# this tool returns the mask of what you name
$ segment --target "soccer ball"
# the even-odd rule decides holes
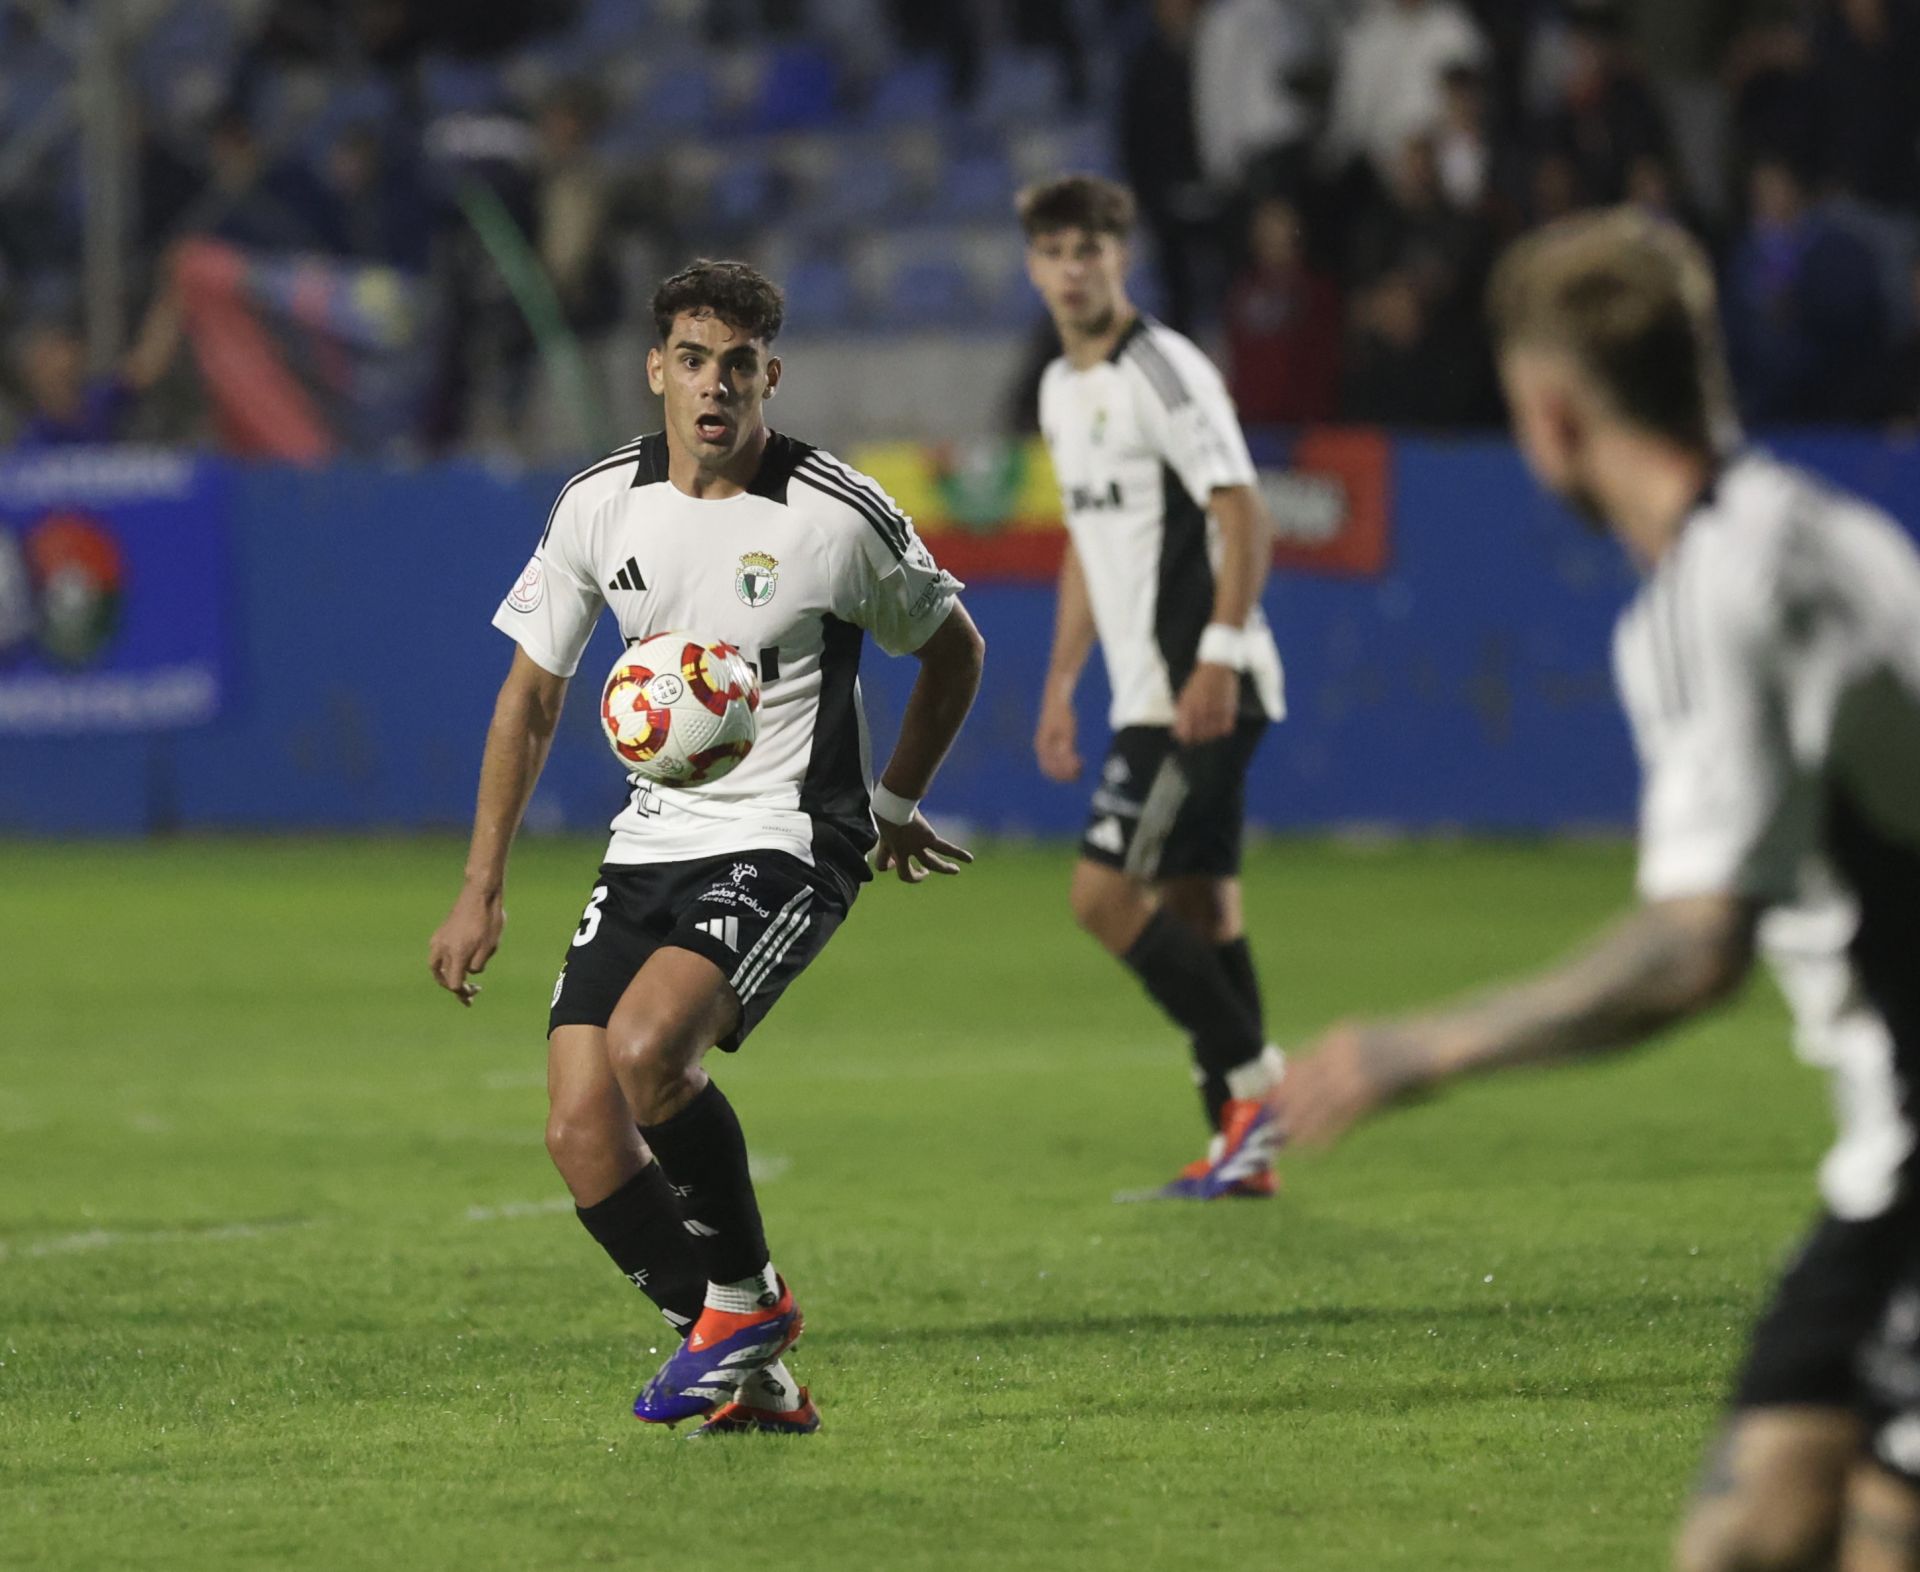
[[[628,646],[618,658],[603,688],[600,719],[609,745],[628,773],[664,784],[693,787],[720,779],[744,760],[755,740],[760,692],[756,672],[735,646],[672,630],[656,634]]]

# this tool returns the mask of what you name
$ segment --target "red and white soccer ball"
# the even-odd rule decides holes
[[[626,771],[663,784],[692,787],[717,780],[736,768],[755,741],[760,693],[756,671],[735,647],[686,632],[661,632],[628,646],[618,658],[602,690],[601,721],[608,743]]]

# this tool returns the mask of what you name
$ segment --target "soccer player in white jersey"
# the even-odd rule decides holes
[[[1073,694],[1096,637],[1110,677],[1113,742],[1101,769],[1070,892],[1078,923],[1131,972],[1188,1036],[1212,1138],[1206,1154],[1149,1197],[1204,1200],[1273,1194],[1273,1123],[1264,1099],[1281,1061],[1265,1039],[1260,992],[1244,931],[1239,880],[1246,772],[1268,724],[1283,715],[1281,662],[1258,602],[1272,539],[1245,441],[1221,376],[1193,343],[1136,310],[1125,286],[1134,201],[1122,185],[1077,173],[1027,189],[1018,200],[1030,277],[1056,323],[1065,351],[1043,374],[1038,407],[1070,534],[1060,578],[1054,642],[1034,744],[1042,773],[1064,783],[1080,777]]]
[[[1293,1062],[1273,1101],[1291,1141],[1325,1141],[1379,1105],[1447,1078],[1517,1062],[1621,1048],[1716,1004],[1742,982],[1758,947],[1772,960],[1807,1057],[1834,1070],[1840,1132],[1819,1173],[1824,1211],[1757,1327],[1723,1435],[1678,1542],[1678,1565],[1689,1572],[1843,1567],[1849,1572],[1920,1569],[1920,1203],[1916,1193],[1916,1095],[1920,1093],[1920,557],[1899,527],[1872,507],[1738,443],[1706,258],[1683,232],[1629,211],[1569,219],[1521,242],[1498,267],[1490,300],[1502,371],[1522,449],[1541,481],[1622,543],[1644,578],[1615,635],[1615,672],[1642,764],[1637,911],[1572,959],[1523,984],[1406,1020],[1342,1025]]]
[[[767,429],[762,408],[782,376],[771,349],[784,313],[779,289],[743,263],[699,262],[663,282],[652,304],[660,341],[648,357],[649,382],[664,401],[665,430],[619,448],[563,487],[530,561],[493,620],[518,645],[487,736],[472,842],[458,899],[430,945],[432,975],[466,1004],[501,937],[508,850],[549,747],[565,692],[601,610],[610,609],[628,642],[674,628],[736,645],[758,666],[762,696],[754,749],[727,777],[693,790],[634,780],[553,991],[549,1020],[547,1145],[589,1233],[685,1338],[634,1403],[637,1417],[662,1423],[709,1414],[700,1431],[812,1431],[818,1412],[780,1360],[802,1327],[792,1294],[772,1266],[737,1118],[701,1063],[712,1046],[733,1052],[838,928],[868,872],[868,851],[910,885],[971,860],[933,831],[917,808],[965,718],[979,683],[984,645],[946,575],[881,488],[823,451]],[[865,634],[893,654],[915,654],[921,665],[890,763],[872,788],[857,672]]]

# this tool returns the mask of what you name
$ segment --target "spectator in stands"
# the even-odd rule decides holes
[[[1292,87],[1293,78],[1312,63],[1320,51],[1317,31],[1297,0],[1212,0],[1200,10],[1193,37],[1194,108],[1200,160],[1207,177],[1224,197],[1238,191],[1256,162],[1305,139],[1313,128],[1310,114]]]
[[[1920,195],[1920,24],[1911,5],[1891,0],[1826,0],[1813,29],[1810,85],[1820,130],[1823,184],[1873,203],[1910,207]]]
[[[1343,411],[1350,419],[1429,426],[1475,425],[1495,418],[1490,357],[1481,324],[1480,293],[1489,259],[1490,235],[1484,219],[1451,208],[1442,191],[1431,140],[1415,135],[1405,143],[1382,202],[1364,219],[1354,245],[1354,278],[1343,384]]]
[[[1666,157],[1669,147],[1668,131],[1652,92],[1626,50],[1621,14],[1612,0],[1586,0],[1572,10],[1567,67],[1555,105],[1539,130],[1542,144],[1570,159],[1585,204],[1612,205],[1625,197],[1628,171],[1638,157]]]
[[[243,109],[230,105],[217,115],[208,132],[208,181],[197,202],[184,214],[182,229],[248,248],[280,252],[335,250],[340,245],[334,228],[335,202],[320,179],[302,164],[270,158]]]
[[[1333,281],[1310,264],[1295,206],[1281,197],[1266,197],[1255,205],[1249,235],[1250,262],[1229,290],[1226,314],[1229,385],[1243,421],[1254,424],[1299,424],[1332,420],[1337,409],[1343,327],[1339,292]]]
[[[86,348],[78,333],[63,323],[48,321],[28,325],[21,333],[14,358],[16,378],[24,398],[24,416],[13,437],[16,450],[117,442],[128,435],[142,397],[163,378],[174,362],[181,342],[180,312],[170,292],[162,292],[148,310],[136,342],[114,370],[103,376],[88,375]]]
[[[1195,20],[1203,0],[1153,0],[1152,27],[1127,64],[1121,92],[1117,130],[1124,173],[1139,202],[1143,225],[1151,238],[1163,288],[1165,320],[1180,332],[1193,332],[1196,302],[1215,276],[1219,247],[1219,202],[1204,179],[1196,138],[1192,48]]]
[[[1368,158],[1383,182],[1390,182],[1409,138],[1431,134],[1441,119],[1443,81],[1447,68],[1458,63],[1481,63],[1486,52],[1482,36],[1464,8],[1453,0],[1374,0],[1340,40],[1328,150],[1336,160]]]
[[[1731,97],[1736,167],[1750,168],[1759,160],[1782,160],[1800,169],[1818,169],[1823,153],[1817,98],[1813,84],[1813,57],[1809,32],[1790,17],[1776,17],[1743,31],[1730,53],[1727,76]]]
[[[1857,238],[1832,222],[1810,201],[1802,177],[1784,160],[1768,159],[1756,163],[1749,177],[1749,220],[1730,260],[1725,305],[1730,352],[1743,413],[1755,422],[1869,419],[1880,413],[1886,385],[1886,309],[1873,256]]]
[[[426,185],[417,166],[397,153],[373,125],[348,126],[327,148],[321,174],[332,204],[327,224],[329,249],[343,257],[423,274],[430,264],[435,221]]]
[[[587,86],[577,83],[553,94],[542,108],[537,125],[539,173],[535,196],[537,249],[570,328],[584,339],[597,340],[618,324],[622,308],[621,280],[617,262],[607,175],[594,150],[593,138],[600,116],[600,100]]]

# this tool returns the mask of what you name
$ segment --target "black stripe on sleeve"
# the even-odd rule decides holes
[[[1177,409],[1191,402],[1191,395],[1172,362],[1150,336],[1143,334],[1133,340],[1125,355],[1140,371],[1164,406],[1171,410]]]
[[[591,478],[641,458],[641,469],[646,467],[644,460],[646,444],[660,440],[656,437],[643,437],[618,449],[589,468],[575,475],[562,487],[549,512],[540,540],[540,546],[545,546],[561,505],[574,487]]]
[[[814,450],[814,458],[846,486],[866,498],[898,537],[903,549],[909,544],[911,536],[911,522],[891,496],[874,480],[824,450]]]
[[[796,469],[795,476],[815,489],[844,503],[859,513],[887,545],[895,559],[904,559],[907,549],[903,520],[897,515],[891,516],[810,460]]]

